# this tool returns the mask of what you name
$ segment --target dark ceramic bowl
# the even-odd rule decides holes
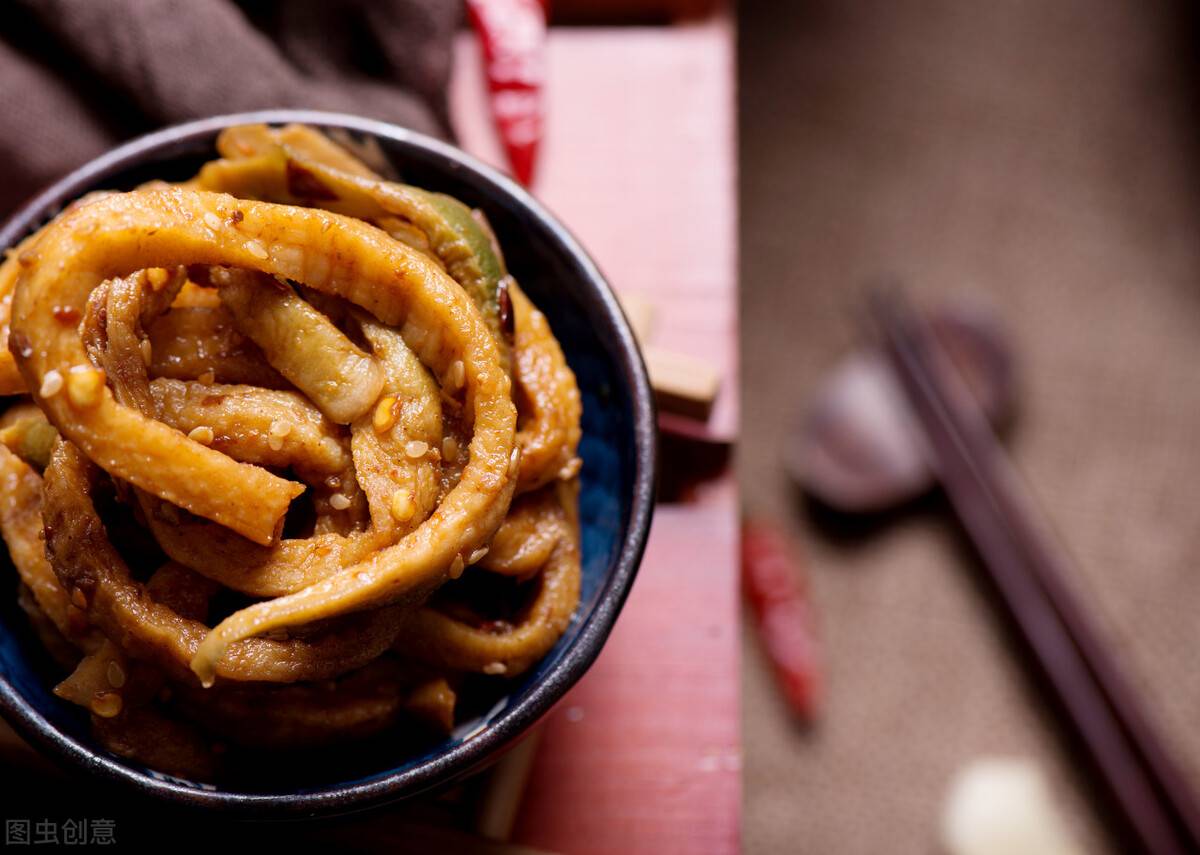
[[[631,587],[646,542],[652,510],[655,460],[654,412],[647,376],[631,330],[602,274],[567,230],[518,185],[449,145],[391,125],[345,115],[295,111],[274,111],[212,118],[176,126],[134,140],[76,170],[28,203],[0,230],[0,247],[10,247],[78,196],[95,189],[127,189],[151,178],[184,179],[215,154],[214,139],[221,129],[235,124],[300,122],[376,139],[407,182],[451,194],[485,211],[503,246],[510,269],[550,320],[583,394],[581,513],[583,548],[583,593],[575,618],[560,642],[534,669],[512,682],[502,700],[456,730],[451,738],[418,749],[378,739],[364,747],[346,749],[273,780],[270,775],[217,787],[170,777],[112,755],[92,741],[87,716],[77,707],[55,698],[50,689],[62,675],[46,656],[11,595],[0,598],[0,712],[30,742],[64,764],[179,805],[218,808],[244,816],[298,816],[349,811],[410,796],[460,778],[493,760],[552,707],[594,662]],[[0,589],[13,591],[12,577]]]

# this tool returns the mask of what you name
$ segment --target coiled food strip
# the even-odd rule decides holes
[[[154,184],[132,192],[94,194],[71,206],[0,263],[0,336],[7,332],[11,361],[0,359],[0,394],[27,393],[0,416],[0,528],[23,582],[22,602],[48,646],[80,665],[58,694],[91,710],[98,734],[110,748],[176,774],[217,775],[212,739],[271,749],[365,737],[405,722],[449,729],[464,674],[515,675],[545,655],[568,625],[579,597],[578,475],[579,393],[550,327],[513,281],[485,218],[451,197],[386,181],[311,128],[230,128],[217,144],[224,157],[181,186]]]

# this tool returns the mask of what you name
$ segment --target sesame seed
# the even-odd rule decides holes
[[[451,579],[457,579],[462,575],[465,565],[462,555],[456,555],[452,563],[449,568],[449,575]]]
[[[394,396],[386,396],[381,398],[377,405],[373,415],[373,424],[374,430],[378,433],[385,433],[393,427],[396,421],[394,408],[397,400]]]
[[[118,661],[112,660],[108,665],[106,674],[109,684],[115,688],[120,688],[125,684],[126,676]]]
[[[152,342],[148,339],[143,339],[140,344],[141,352],[144,364],[148,367],[152,364],[153,355],[152,348]]]
[[[514,447],[511,453],[509,462],[508,473],[510,477],[515,477],[519,468],[520,458],[520,447]]]
[[[442,446],[442,456],[445,461],[453,463],[457,461],[459,448],[457,440],[452,436],[448,436],[443,439]]]
[[[199,375],[197,379],[204,385],[212,385],[215,381],[215,373],[213,370],[209,369]]]
[[[272,419],[270,428],[266,432],[266,444],[271,447],[272,452],[278,452],[283,446],[283,438],[292,432],[292,422],[279,419]]]
[[[429,449],[428,443],[418,440],[412,440],[405,444],[405,452],[407,456],[414,459],[418,459],[426,455]]]
[[[64,379],[61,373],[56,369],[52,369],[43,376],[43,381],[39,391],[39,395],[44,398],[52,397],[57,394],[63,387],[64,383]]]
[[[258,241],[252,240],[245,244],[246,251],[252,256],[261,260],[267,259],[269,255],[266,249]]]
[[[492,662],[485,665],[482,670],[484,674],[491,675],[504,675],[507,671],[507,666],[501,662]]]
[[[105,383],[105,375],[103,371],[85,366],[76,366],[71,369],[66,382],[68,397],[72,405],[81,408],[96,406],[101,399]]]
[[[396,490],[392,495],[389,507],[392,517],[398,522],[405,522],[412,518],[415,511],[415,505],[407,491],[403,490]]]
[[[188,438],[203,445],[210,445],[214,439],[214,433],[211,427],[205,426],[197,426],[188,433]]]
[[[343,494],[337,493],[330,497],[329,502],[330,506],[336,510],[345,510],[351,505],[350,499]]]
[[[170,276],[169,272],[164,268],[151,268],[146,272],[146,277],[152,289],[156,291],[165,286]]]
[[[488,547],[482,547],[472,552],[467,563],[470,565],[476,564],[486,556],[489,550]]]
[[[205,224],[210,228],[214,230],[220,229],[222,225],[221,219],[215,214],[211,212],[206,212],[203,217]]]
[[[465,367],[462,360],[455,360],[451,365],[448,374],[448,381],[452,391],[462,387],[465,379]]]

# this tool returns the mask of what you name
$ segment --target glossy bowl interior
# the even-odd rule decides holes
[[[178,804],[221,808],[240,814],[262,816],[311,815],[352,810],[409,796],[465,775],[487,763],[546,712],[584,673],[601,649],[631,585],[645,545],[652,510],[655,436],[653,406],[645,371],[630,330],[606,282],[583,250],[559,223],[516,184],[448,145],[397,127],[350,116],[302,111],[274,111],[213,118],[176,126],[130,142],[75,171],[27,204],[0,230],[0,247],[11,246],[82,193],[98,189],[127,189],[151,178],[184,179],[215,154],[214,141],[219,130],[232,124],[302,122],[376,139],[406,182],[448,193],[484,210],[497,233],[511,271],[550,320],[583,394],[581,513],[583,553],[582,598],[574,620],[556,647],[533,669],[510,683],[505,696],[489,709],[479,710],[444,742],[417,747],[392,734],[218,787],[177,779],[117,758],[92,741],[86,714],[50,692],[61,673],[46,656],[11,595],[0,598],[0,712],[33,743],[62,762]],[[2,590],[13,591],[16,577],[11,566],[0,569]]]

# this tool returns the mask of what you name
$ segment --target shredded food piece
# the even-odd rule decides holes
[[[575,379],[548,324],[510,276],[485,217],[452,197],[384,180],[348,151],[309,127],[243,126],[220,134],[217,158],[182,185],[154,182],[132,192],[89,194],[6,254],[0,270],[0,395],[12,396],[0,418],[0,531],[20,578],[20,603],[53,656],[71,669],[54,693],[89,710],[97,737],[108,749],[170,774],[210,780],[220,777],[239,747],[286,750],[361,738],[407,724],[446,733],[453,727],[466,673],[512,678],[538,662],[565,631],[579,600],[578,456],[581,410]]]

